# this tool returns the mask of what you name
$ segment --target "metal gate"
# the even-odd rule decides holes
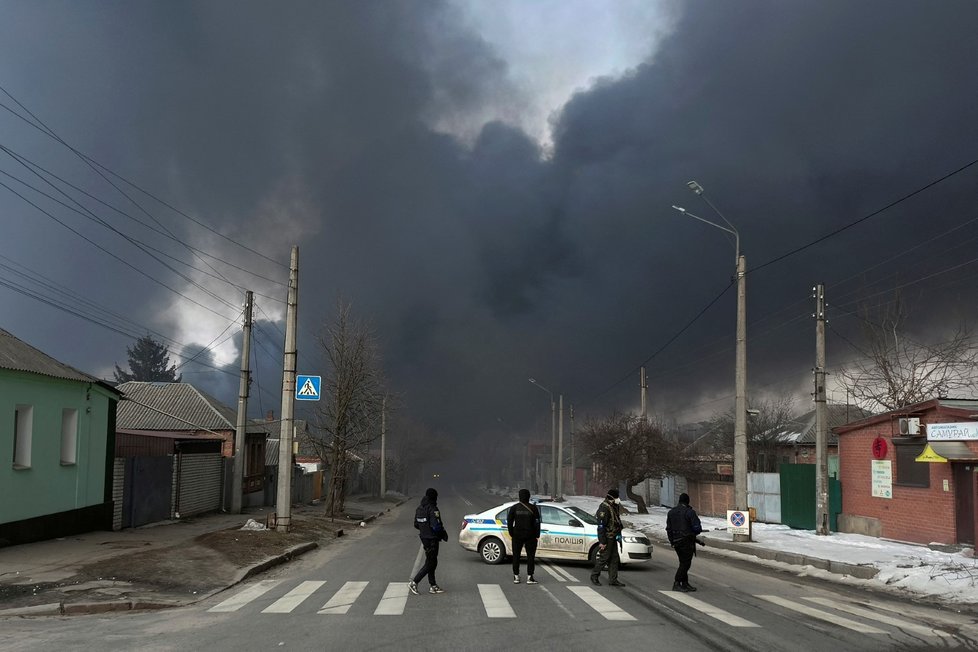
[[[156,457],[134,457],[126,459],[122,517],[122,527],[136,527],[170,518],[171,510],[173,473],[172,468],[173,460],[172,456],[160,456]]]
[[[781,464],[779,469],[781,490],[781,513],[782,523],[792,528],[812,530],[816,529],[816,505],[815,476],[816,466],[812,464]],[[837,518],[841,510],[841,483],[836,479],[830,477],[828,483],[829,503],[828,507],[829,517],[829,531],[838,532]]]

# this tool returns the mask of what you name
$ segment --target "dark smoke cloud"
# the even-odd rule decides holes
[[[487,124],[471,145],[432,129],[431,124],[454,124],[492,100],[526,101],[508,82],[505,56],[462,25],[453,6],[438,2],[216,3],[9,5],[12,19],[1,28],[3,83],[78,147],[238,240],[285,261],[292,242],[300,244],[301,360],[316,366],[315,334],[343,295],[377,330],[391,382],[412,417],[464,439],[488,430],[550,427],[545,395],[526,381],[532,376],[579,406],[578,417],[636,407],[639,366],[727,285],[733,271],[733,249],[722,233],[673,212],[672,203],[712,220],[711,209],[686,190],[686,180],[697,178],[740,231],[751,268],[843,225],[977,157],[978,8],[971,2],[888,2],[684,2],[678,25],[651,59],[620,78],[603,79],[576,94],[556,116],[552,157],[522,131],[498,122]],[[858,227],[749,276],[750,360],[753,391],[808,391],[814,337],[807,291],[816,280],[828,283],[830,304],[852,302],[972,257],[943,239],[908,259],[868,269],[894,254],[976,216],[973,169]],[[650,365],[653,408],[667,415],[732,393],[734,298],[731,291]],[[118,304],[144,322],[167,323],[158,311],[169,298],[60,233],[41,244],[31,218],[19,217],[10,232],[25,250],[49,251],[51,274],[67,278],[81,268],[104,274],[91,298]],[[34,344],[84,369],[121,361],[125,343],[69,321],[73,335],[43,334]],[[908,290],[921,302],[919,328],[935,327],[967,295],[969,267]],[[68,160],[5,116],[4,128],[55,164]],[[282,268],[228,248],[226,257],[284,281]],[[167,214],[166,223],[189,239],[224,248],[219,240]],[[22,336],[34,327],[27,303],[6,328]],[[842,341],[830,341],[830,364],[850,353]],[[277,392],[280,380],[271,369],[261,379]],[[837,327],[853,333],[856,325],[840,317]],[[284,297],[280,285],[262,288]],[[729,400],[702,409],[727,409]]]

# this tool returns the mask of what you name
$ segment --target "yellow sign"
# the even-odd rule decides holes
[[[945,463],[949,461],[938,454],[932,449],[930,444],[928,443],[925,447],[922,452],[915,460],[917,462],[930,462]]]

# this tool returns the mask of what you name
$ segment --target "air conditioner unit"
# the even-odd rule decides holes
[[[920,418],[899,418],[899,433],[902,435],[916,435],[920,434]]]

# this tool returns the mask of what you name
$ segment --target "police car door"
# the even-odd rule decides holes
[[[537,555],[548,557],[561,558],[586,558],[587,552],[585,546],[586,539],[583,524],[572,515],[559,508],[551,506],[540,506],[541,516],[541,536]]]

